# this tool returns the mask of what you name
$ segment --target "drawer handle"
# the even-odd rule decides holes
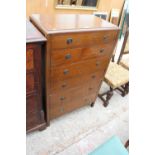
[[[90,87],[89,90],[90,90],[94,89]]]
[[[65,68],[64,73],[66,76],[69,72],[69,70],[67,69],[66,70]]]
[[[64,83],[63,85],[62,83],[62,88],[65,88],[66,87],[66,83]]]
[[[103,39],[105,41],[107,41],[109,38],[109,36],[104,36]]]
[[[63,96],[61,97],[60,98],[61,101],[65,100],[65,97]]]
[[[71,54],[66,54],[65,59],[67,60],[71,58]]]
[[[99,66],[100,64],[100,62],[98,60],[96,63],[96,66]]]
[[[100,53],[103,53],[104,51],[103,47],[100,51]]]
[[[97,77],[94,75],[92,75],[92,78],[95,79]]]
[[[67,44],[71,44],[73,41],[73,39],[72,38],[68,38],[67,40]]]

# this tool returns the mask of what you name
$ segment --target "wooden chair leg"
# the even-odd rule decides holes
[[[95,102],[93,102],[89,105],[92,107],[94,107]]]
[[[125,148],[128,148],[129,144],[129,140],[127,140],[127,142],[125,144]]]
[[[129,82],[125,85],[125,88],[124,88],[127,95],[129,92]]]
[[[121,91],[121,96],[123,97],[127,95],[129,92],[129,81],[128,83],[120,87],[116,88],[116,91],[117,89],[120,93]]]
[[[115,62],[115,55],[113,55],[112,58],[112,62]]]
[[[113,95],[113,89],[110,87],[110,90],[105,93],[102,94],[98,94],[98,97],[103,101],[103,105],[104,107],[107,107],[109,103],[109,101]],[[103,96],[106,96],[105,98]],[[106,99],[105,99],[106,98]]]
[[[113,95],[113,89],[111,87],[110,90],[107,94],[106,99],[106,103],[105,101],[103,105],[106,107],[108,106],[109,102],[109,101]]]

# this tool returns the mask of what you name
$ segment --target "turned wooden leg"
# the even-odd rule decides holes
[[[111,87],[110,90],[107,94],[106,99],[103,105],[106,107],[108,106],[109,102],[109,101],[113,95],[113,89]]]
[[[125,90],[123,90],[121,96],[124,97],[125,97],[126,93]]]
[[[110,102],[105,100],[105,102],[103,104],[104,107],[107,107],[109,103]]]
[[[129,92],[129,83],[128,83],[123,86],[125,87],[122,87],[122,94],[121,94],[123,97],[127,95]]]
[[[103,106],[106,107],[108,106],[109,102],[109,101],[113,95],[113,90],[110,86],[110,90],[102,94],[98,94],[98,96],[103,102]],[[102,96],[107,96],[105,98]]]
[[[92,107],[94,107],[95,102],[93,102],[89,105]]]
[[[112,62],[115,62],[115,55],[113,55],[112,58]]]
[[[125,86],[125,91],[127,95],[129,92],[129,81]]]

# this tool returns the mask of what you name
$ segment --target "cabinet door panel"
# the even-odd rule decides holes
[[[42,66],[41,49],[41,45],[39,44],[35,44],[35,43],[33,44],[28,44],[26,48],[26,88],[26,119],[27,117],[26,124],[26,129],[27,131],[35,129],[42,124],[45,120],[45,118],[41,118],[41,110],[43,113],[43,107],[42,88],[42,77],[45,75],[41,75],[42,73]]]
[[[27,70],[31,70],[34,69],[34,50],[32,49],[27,49],[26,54],[26,68]]]

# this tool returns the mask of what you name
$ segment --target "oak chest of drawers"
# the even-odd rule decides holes
[[[44,91],[44,73],[44,55],[45,53],[44,48],[44,44],[46,40],[40,32],[27,20],[26,23],[26,129],[27,133],[34,130],[38,129],[42,129],[46,126],[45,119],[45,102],[43,96],[45,96]]]
[[[119,30],[116,26],[105,21],[99,18],[92,15],[61,14],[45,15],[34,14],[30,18],[33,24],[45,35],[47,39],[46,60],[46,99],[47,109],[48,121],[80,107],[91,104],[91,103],[95,102],[101,83],[109,63],[115,46],[117,41]]]

